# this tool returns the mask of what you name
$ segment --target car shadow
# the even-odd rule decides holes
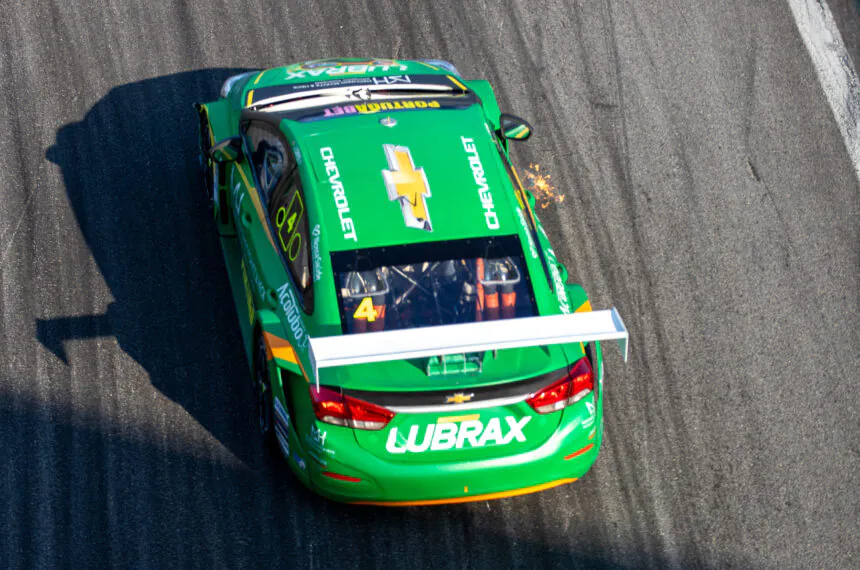
[[[177,441],[164,441],[161,433],[144,431],[145,438],[122,428],[123,418],[108,418],[59,398],[51,403],[23,392],[12,397],[0,390],[0,434],[4,434],[4,454],[0,464],[5,484],[0,486],[0,521],[4,528],[0,558],[4,568],[56,567],[63,568],[215,567],[236,568],[396,568],[408,563],[412,570],[454,568],[593,568],[666,567],[669,561],[644,551],[640,563],[624,566],[612,560],[637,558],[635,545],[618,544],[618,539],[601,531],[601,520],[591,521],[572,508],[571,539],[557,540],[570,521],[542,520],[546,513],[540,503],[522,496],[505,503],[452,505],[443,507],[392,509],[343,505],[324,500],[277,473],[270,464],[258,470],[200,456]],[[703,566],[701,559],[693,559],[683,566]],[[717,568],[729,566],[719,560],[708,561]],[[732,567],[751,568],[748,563]]]
[[[248,439],[253,436],[253,403],[237,320],[215,231],[197,176],[197,121],[193,103],[216,99],[223,80],[245,69],[206,69],[153,78],[113,88],[79,121],[61,127],[45,156],[60,167],[69,201],[81,231],[114,299],[103,314],[38,319],[36,328],[38,340],[68,365],[64,344],[72,339],[114,335],[120,347],[148,373],[152,385],[194,417],[200,424],[244,462],[250,461]]]

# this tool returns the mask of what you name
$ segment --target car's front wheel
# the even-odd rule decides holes
[[[273,412],[273,397],[269,377],[269,365],[266,346],[262,335],[259,335],[257,343],[254,381],[257,406],[258,428],[261,435],[266,443],[271,444],[274,439]]]

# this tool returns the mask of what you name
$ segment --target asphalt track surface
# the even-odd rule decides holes
[[[787,5],[777,1],[593,0],[489,3],[435,2],[136,2],[0,2],[0,566],[7,568],[100,567],[408,567],[412,568],[615,567],[857,568],[860,559],[860,187]],[[214,99],[222,80],[236,71],[314,58],[366,56],[441,57],[455,61],[465,76],[490,79],[506,110],[531,119],[537,134],[514,151],[520,166],[538,162],[566,198],[540,211],[560,255],[600,308],[616,304],[632,334],[631,360],[624,366],[616,350],[608,351],[607,437],[595,468],[578,483],[538,494],[500,501],[447,507],[382,510],[329,504],[300,488],[255,436],[252,398],[222,260],[195,184],[193,102]],[[857,30],[850,1],[839,2],[839,25]]]

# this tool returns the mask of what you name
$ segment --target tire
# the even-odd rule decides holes
[[[254,386],[257,409],[257,415],[258,431],[267,445],[275,447],[275,439],[273,397],[268,375],[269,371],[266,347],[262,335],[258,336],[255,358],[254,375]]]
[[[214,165],[209,155],[211,147],[210,140],[210,129],[208,121],[205,115],[202,111],[198,111],[199,119],[199,139],[198,143],[199,147],[198,163],[199,173],[202,188],[207,206],[211,209],[213,205],[215,188]]]

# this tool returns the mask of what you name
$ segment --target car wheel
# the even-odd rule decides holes
[[[208,121],[201,111],[199,117],[200,122],[199,135],[199,146],[198,165],[201,183],[207,205],[211,208],[213,203],[216,189],[215,187],[214,165],[209,154],[211,148],[210,139],[210,129]]]
[[[259,336],[257,345],[254,381],[255,392],[257,404],[258,428],[261,435],[267,443],[271,443],[274,438],[273,413],[273,397],[268,375],[269,373],[267,353],[266,347],[262,336]]]

